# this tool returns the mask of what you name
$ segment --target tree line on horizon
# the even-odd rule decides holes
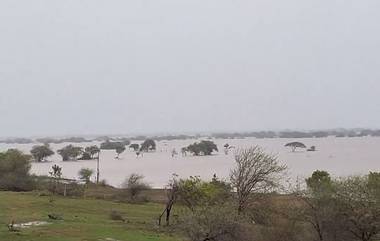
[[[265,138],[322,138],[331,136],[338,137],[366,137],[364,136],[380,137],[380,129],[335,129],[331,130],[309,131],[279,131],[281,132],[269,131],[243,132],[222,132],[200,135],[202,134],[188,135],[183,134],[173,135],[150,136],[152,137],[145,136],[119,137],[99,136],[92,139],[87,139],[83,137],[54,138],[48,137],[34,139],[28,138],[12,138],[0,139],[0,143],[11,144],[31,144],[36,142],[44,144],[78,143],[81,143],[97,141],[111,141],[115,142],[132,141],[143,141],[147,139],[151,139],[157,141],[188,140],[186,139],[198,139],[202,137],[208,137],[218,139],[233,139],[256,138],[260,139]]]

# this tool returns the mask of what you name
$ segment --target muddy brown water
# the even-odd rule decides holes
[[[130,173],[139,173],[145,176],[145,180],[154,187],[159,188],[165,186],[173,172],[182,177],[187,177],[191,175],[197,175],[205,179],[209,179],[215,174],[221,178],[228,178],[231,169],[234,165],[234,159],[233,150],[226,156],[222,147],[227,143],[238,148],[242,148],[257,145],[261,146],[268,152],[278,155],[279,160],[289,167],[288,174],[293,182],[297,179],[301,180],[308,176],[315,170],[325,170],[336,176],[343,176],[368,173],[370,171],[380,171],[380,137],[341,138],[330,137],[326,138],[286,139],[281,138],[265,139],[248,138],[244,139],[219,139],[213,140],[218,146],[219,152],[211,156],[190,156],[182,157],[180,149],[197,140],[161,141],[157,143],[157,151],[152,153],[145,153],[143,157],[137,158],[134,152],[128,149],[120,155],[120,159],[115,159],[115,151],[102,151],[100,158],[100,179],[104,179],[113,186],[119,187]],[[57,164],[62,167],[63,176],[67,178],[78,178],[78,171],[83,167],[96,169],[96,161],[92,160],[88,161],[62,162],[60,156],[56,154],[45,163],[33,163],[31,171],[36,174],[47,175],[52,165]],[[309,152],[302,150],[293,153],[290,149],[284,147],[285,143],[296,141],[303,142],[307,147],[316,146],[317,151]],[[34,144],[23,145],[19,144],[0,144],[0,150],[5,150],[9,148],[17,148],[28,153]],[[70,143],[52,144],[51,146],[55,151]],[[83,147],[100,143],[87,143],[75,144]],[[173,158],[171,154],[174,148],[180,154]]]

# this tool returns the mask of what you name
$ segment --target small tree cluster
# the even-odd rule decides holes
[[[186,147],[186,151],[188,151],[192,153],[192,154],[196,156],[203,155],[211,155],[214,151],[218,151],[217,145],[213,142],[212,141],[208,141],[202,140],[204,141],[194,143]]]

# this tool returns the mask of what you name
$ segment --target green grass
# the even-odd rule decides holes
[[[155,222],[158,214],[162,213],[163,205],[159,204],[151,203],[141,205],[133,204],[116,203],[109,201],[77,199],[55,197],[53,202],[50,202],[51,197],[43,196],[39,196],[33,193],[24,193],[0,192],[0,241],[11,241],[101,241],[109,239],[124,241],[179,241],[180,239],[155,229]],[[48,225],[23,229],[18,233],[9,232],[7,226],[5,226],[13,220],[17,223],[22,223],[32,221],[46,221],[50,223]],[[111,210],[116,210],[122,213],[128,221],[124,223],[120,221],[114,221],[109,218]],[[48,213],[55,213],[63,215],[63,220],[57,221],[49,220]]]

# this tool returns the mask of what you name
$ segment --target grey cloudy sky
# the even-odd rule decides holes
[[[84,134],[212,131],[229,130],[296,129],[313,129],[343,127],[380,127],[380,1],[376,0],[195,0],[101,0],[1,0],[0,5],[0,136],[59,135]]]

